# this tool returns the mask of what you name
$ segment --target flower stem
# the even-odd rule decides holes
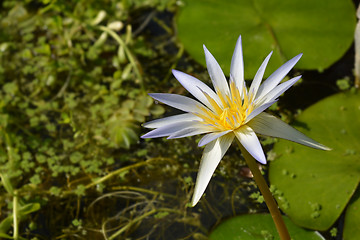
[[[237,142],[244,157],[248,166],[250,169],[254,177],[254,179],[258,187],[262,194],[275,224],[281,240],[290,240],[290,236],[289,234],[278,207],[270,191],[268,186],[259,169],[255,159],[248,152],[240,143],[238,140]]]
[[[18,220],[19,222],[18,215],[18,200],[17,191],[14,191],[13,202],[13,239],[18,240],[19,238],[19,229]]]

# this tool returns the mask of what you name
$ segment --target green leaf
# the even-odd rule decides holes
[[[11,213],[11,215],[7,217],[0,222],[0,234],[6,234],[6,232],[8,232],[11,227],[11,226],[13,222],[13,216]]]
[[[112,124],[109,131],[110,133],[110,137],[116,147],[129,148],[130,148],[130,145],[138,141],[138,135],[135,131],[135,128],[133,124],[129,122],[123,121],[119,121]]]
[[[272,218],[270,214],[249,214],[231,218],[225,221],[215,228],[215,229],[210,235],[210,239],[217,240],[236,240],[240,239],[245,240],[253,240],[257,239],[268,240],[279,239],[279,236]],[[303,229],[297,226],[293,223],[287,217],[283,217],[285,223],[287,227],[292,240],[319,240],[324,239],[319,233]]]
[[[263,0],[252,1],[244,0],[226,0],[222,1],[212,0],[188,0],[177,18],[179,39],[184,44],[185,48],[195,60],[205,65],[205,59],[202,47],[204,43],[218,61],[225,73],[229,73],[231,59],[237,38],[242,34],[245,69],[245,79],[252,79],[261,63],[268,53],[272,50],[274,51],[265,75],[269,75],[287,60],[300,53],[304,53],[303,59],[295,66],[300,69],[325,69],[342,57],[347,50],[352,45],[355,26],[355,10],[351,0],[321,0],[312,2],[299,0],[286,1],[278,0],[271,1]]]
[[[42,206],[38,203],[29,203],[20,207],[19,212],[18,211],[20,218],[22,218],[26,216],[26,215],[39,210],[41,207]],[[12,214],[8,216],[0,222],[0,237],[4,237],[6,236],[6,232],[8,232],[11,227],[13,223],[13,214]]]
[[[164,114],[165,110],[163,106],[159,105],[153,105],[152,107],[151,105],[150,112],[151,114],[156,116],[160,116],[160,115]]]
[[[13,239],[14,238],[5,233],[1,233],[0,231],[0,237],[3,238],[9,239]]]
[[[70,159],[71,163],[78,163],[82,160],[84,159],[84,155],[80,152],[77,151],[75,152],[70,155]]]
[[[343,239],[346,240],[357,240],[360,235],[360,213],[359,215],[360,207],[360,191],[357,191],[357,195],[356,193],[353,198],[351,203],[348,206],[346,211],[344,227],[343,234]]]
[[[19,211],[19,215],[22,217],[33,212],[38,211],[41,207],[42,206],[38,203],[29,203],[27,204],[26,204],[20,207]]]
[[[0,173],[1,181],[1,182],[3,186],[7,192],[7,193],[12,194],[13,194],[14,190],[12,185],[11,182],[9,175],[5,173],[1,174]]]
[[[279,157],[270,164],[269,174],[270,182],[278,190],[277,198],[280,208],[298,225],[312,229],[323,230],[330,228],[343,211],[358,186],[360,178],[360,139],[359,130],[360,108],[360,94],[341,93],[321,101],[305,110],[297,120],[298,129],[308,136],[331,148],[331,151],[325,151],[317,150],[294,143],[282,140],[275,144],[274,150]]]

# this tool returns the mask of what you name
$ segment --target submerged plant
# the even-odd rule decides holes
[[[301,53],[284,64],[266,79],[262,85],[260,84],[272,52],[266,57],[256,74],[250,88],[245,88],[242,47],[240,35],[237,42],[231,63],[229,84],[224,74],[216,60],[204,45],[207,68],[214,87],[215,91],[199,80],[187,74],[173,69],[173,73],[176,78],[198,101],[177,94],[155,93],[148,94],[156,100],[183,111],[187,113],[155,120],[144,124],[145,128],[156,128],[141,137],[143,138],[168,137],[168,139],[186,137],[206,133],[199,142],[199,146],[205,146],[204,152],[201,161],[191,205],[195,206],[204,192],[217,166],[235,138],[238,143],[246,161],[249,166],[271,212],[276,224],[281,224],[280,229],[284,227],[280,214],[268,188],[256,165],[255,160],[266,165],[266,158],[256,134],[259,134],[287,139],[314,148],[325,150],[330,150],[327,147],[313,140],[277,118],[263,111],[277,101],[279,96],[300,79],[300,75],[280,84],[282,80],[303,55]],[[278,230],[283,240],[289,238],[286,230],[282,232]]]

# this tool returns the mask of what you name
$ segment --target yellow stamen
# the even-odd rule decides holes
[[[205,92],[204,94],[211,105],[213,110],[211,110],[205,107],[200,108],[199,113],[195,113],[195,115],[203,119],[204,124],[208,125],[214,128],[214,131],[218,131],[235,130],[243,125],[247,117],[253,110],[252,96],[248,96],[245,86],[241,95],[233,80],[230,83],[230,94],[224,94],[220,91],[216,91],[221,103],[222,104],[218,103],[207,94]]]
[[[222,112],[222,110],[216,102],[215,100],[210,97],[207,93],[203,92],[203,93],[211,105],[215,110],[217,114],[221,114]]]

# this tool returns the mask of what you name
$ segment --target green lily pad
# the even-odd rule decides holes
[[[276,160],[270,163],[269,176],[270,182],[274,189],[275,196],[281,209],[297,224],[307,228],[319,230],[326,230],[335,222],[345,208],[356,189],[360,180],[360,127],[359,123],[360,115],[360,94],[342,93],[330,97],[323,100],[305,110],[297,120],[298,129],[308,136],[331,148],[331,152],[312,149],[289,141],[281,140],[274,145],[274,150],[278,156]]]
[[[304,56],[295,67],[302,69],[325,69],[342,57],[353,41],[356,20],[354,7],[351,0],[328,0],[312,1],[294,0],[290,1],[276,0],[272,1],[264,0],[251,1],[245,0],[187,0],[177,19],[179,39],[193,58],[206,66],[202,47],[204,43],[218,61],[224,71],[229,73],[230,62],[237,38],[242,34],[245,68],[245,79],[252,79],[261,63],[268,53],[272,50],[274,51],[265,75],[269,75],[287,60],[302,52]]]
[[[360,213],[359,215],[360,209],[360,191],[357,191],[357,192],[354,196],[351,202],[348,206],[346,211],[344,227],[343,234],[343,239],[346,240],[356,240],[359,238],[360,234]]]
[[[274,223],[270,214],[249,214],[231,218],[225,221],[218,226],[210,235],[210,239],[217,240],[251,240],[260,239],[264,240],[269,239],[280,239],[278,234]],[[301,240],[305,239],[310,240],[320,240],[324,239],[319,233],[303,229],[297,226],[293,223],[286,217],[283,217],[285,223],[287,227],[292,240]]]

